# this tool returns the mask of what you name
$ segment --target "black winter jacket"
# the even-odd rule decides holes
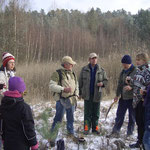
[[[2,99],[2,103],[0,107],[0,128],[2,132],[2,138],[4,142],[4,150],[29,150],[31,146],[33,146],[37,144],[36,135],[34,127],[34,121],[32,115],[31,109],[29,105],[25,103],[23,98],[22,97],[16,98],[6,96]]]

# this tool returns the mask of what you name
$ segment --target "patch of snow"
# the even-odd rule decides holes
[[[67,137],[66,122],[66,117],[64,114],[64,118],[65,124],[60,127],[58,135],[56,141],[63,138],[65,143],[65,146],[67,150],[78,150],[76,149],[85,150],[99,150],[103,148],[103,149],[108,150],[117,150],[117,146],[113,143],[117,140],[120,140],[124,142],[126,146],[126,150],[129,149],[129,144],[136,142],[137,135],[135,127],[134,133],[131,137],[127,138],[126,137],[127,127],[128,117],[128,113],[126,113],[126,115],[125,120],[120,132],[120,137],[119,139],[115,138],[109,138],[105,137],[111,133],[115,121],[117,106],[117,104],[111,109],[108,115],[106,121],[105,119],[106,113],[108,109],[112,102],[112,100],[107,100],[109,101],[102,101],[101,103],[99,124],[102,132],[99,136],[91,133],[88,134],[90,135],[83,135],[83,127],[84,121],[83,123],[84,117],[84,101],[80,101],[78,102],[78,106],[74,114],[74,127],[76,136],[80,137],[84,136],[85,140],[86,140],[86,144],[78,144],[74,142],[72,138]],[[45,102],[47,103],[41,103],[32,106],[32,109],[34,113],[35,121],[35,125],[39,128],[43,127],[42,126],[42,120],[40,119],[35,119],[48,107],[52,109],[51,114],[49,118],[49,123],[52,124],[54,116],[56,111],[55,109],[55,105],[53,105],[49,102]],[[45,138],[44,140],[37,130],[37,137],[38,141],[39,141],[46,145],[48,141]],[[51,148],[51,150],[56,150],[56,146],[55,148]],[[79,132],[78,134],[78,130],[79,128]]]

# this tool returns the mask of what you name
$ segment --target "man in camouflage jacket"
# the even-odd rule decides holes
[[[53,94],[56,101],[56,112],[52,126],[51,131],[53,131],[57,123],[62,121],[63,115],[64,115],[64,111],[66,111],[67,121],[67,129],[68,133],[73,135],[74,133],[74,129],[73,125],[74,119],[74,105],[76,104],[76,100],[78,96],[78,83],[75,74],[72,70],[73,66],[77,63],[73,61],[71,57],[67,56],[64,56],[62,60],[62,68],[58,70],[52,74],[49,86],[51,90],[54,94]]]

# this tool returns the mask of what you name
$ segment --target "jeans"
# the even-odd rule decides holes
[[[117,111],[116,116],[114,128],[113,127],[113,132],[119,132],[123,124],[124,120],[125,114],[128,108],[129,114],[129,119],[127,131],[127,135],[131,135],[133,133],[135,122],[135,114],[134,110],[132,106],[132,101],[133,101],[132,99],[126,100],[120,99],[119,102]]]
[[[146,130],[145,130],[143,138],[143,142],[145,150],[150,150],[150,131]]]
[[[74,134],[74,129],[73,125],[74,119],[74,106],[71,106],[73,107],[67,109],[61,104],[60,100],[56,102],[56,112],[53,122],[51,130],[52,132],[53,130],[55,127],[55,126],[58,122],[62,122],[62,120],[64,115],[65,109],[66,111],[67,125],[67,129],[70,134]]]

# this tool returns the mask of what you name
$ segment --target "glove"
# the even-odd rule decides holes
[[[39,145],[38,141],[37,144],[31,147],[31,150],[38,150]]]

